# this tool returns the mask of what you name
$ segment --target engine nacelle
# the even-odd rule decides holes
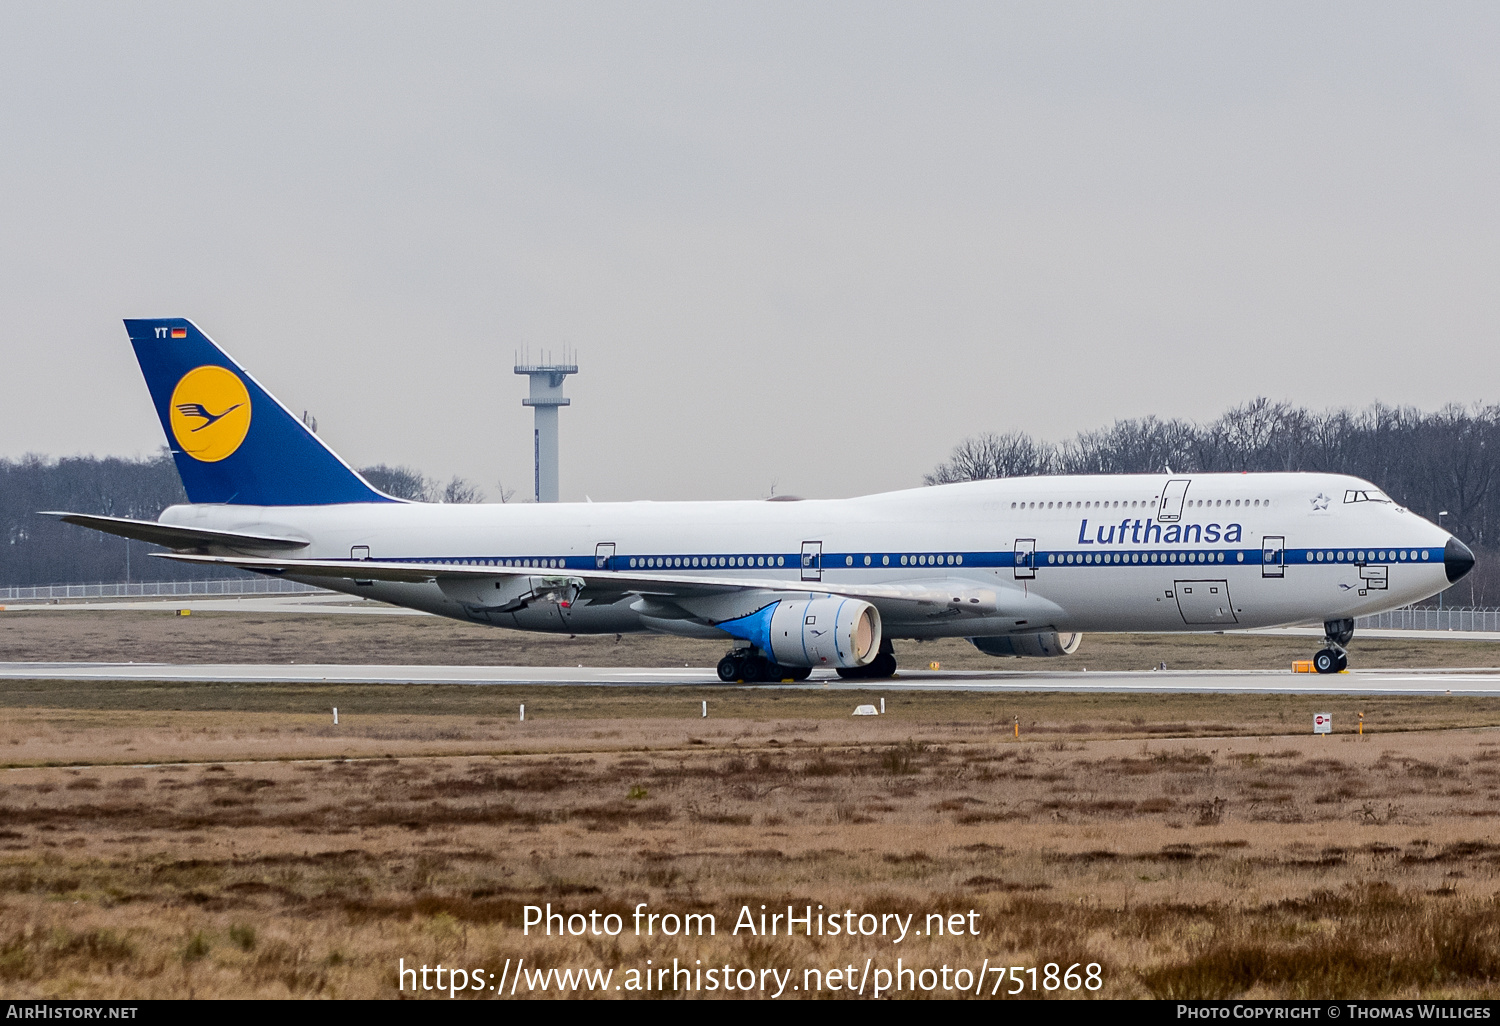
[[[1061,634],[1055,631],[983,637],[972,637],[968,639],[980,652],[994,656],[1037,657],[1055,657],[1069,655],[1076,651],[1081,641],[1082,633],[1069,633]]]
[[[713,622],[717,630],[748,642],[780,665],[791,667],[832,667],[853,668],[867,665],[878,656],[883,636],[879,611],[869,603],[855,599],[829,596],[799,597],[778,599],[747,615]]]
[[[850,668],[868,665],[879,653],[882,636],[882,626],[878,609],[869,603],[851,598],[828,597],[805,599],[782,599],[775,606],[769,622],[769,655],[782,666],[840,667]]]

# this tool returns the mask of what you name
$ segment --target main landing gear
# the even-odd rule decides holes
[[[869,664],[862,667],[837,668],[836,672],[842,679],[882,679],[892,677],[897,670],[897,661],[894,655],[891,640],[882,638],[879,653]]]
[[[755,649],[737,649],[727,654],[717,665],[718,677],[725,683],[742,682],[746,683],[779,682],[784,680],[805,681],[811,673],[811,667],[784,667],[761,655]]]
[[[1325,647],[1313,657],[1314,669],[1321,674],[1338,673],[1347,668],[1348,660],[1347,647],[1354,635],[1354,619],[1340,619],[1325,621]]]
[[[718,677],[725,683],[743,682],[748,683],[775,682],[790,680],[799,682],[806,680],[812,672],[812,667],[795,667],[781,666],[752,647],[730,651],[717,665]],[[842,679],[881,679],[893,676],[898,666],[890,640],[882,640],[879,652],[874,660],[862,667],[835,668],[837,673]]]

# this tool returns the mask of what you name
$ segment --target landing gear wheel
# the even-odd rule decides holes
[[[888,654],[878,656],[870,663],[861,667],[844,667],[836,668],[836,672],[842,679],[879,679],[888,678],[894,675],[897,666],[895,658]]]
[[[869,664],[859,667],[842,667],[835,670],[842,679],[879,679],[888,678],[894,675],[898,665],[889,640],[883,640],[879,654]]]
[[[1353,639],[1355,628],[1355,621],[1350,618],[1325,621],[1325,648],[1314,657],[1314,666],[1318,673],[1338,673],[1346,669],[1348,664],[1348,654],[1347,647]]]
[[[741,650],[737,650],[726,655],[717,665],[718,677],[725,683],[742,682],[746,683],[777,682],[789,677],[795,680],[805,679],[810,672],[810,668],[783,667],[762,656]]]

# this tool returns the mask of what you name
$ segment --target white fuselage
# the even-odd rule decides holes
[[[1379,494],[1369,483],[1341,475],[1290,473],[1042,477],[964,483],[837,500],[474,505],[382,503],[289,507],[182,505],[163,512],[161,522],[219,530],[298,535],[312,542],[298,557],[625,571],[745,579],[747,583],[819,580],[830,588],[904,584],[994,592],[984,616],[944,607],[884,613],[886,635],[901,638],[1001,635],[1033,631],[1207,631],[1316,622],[1368,614],[1423,599],[1447,587],[1443,552],[1449,533],[1389,501],[1344,501],[1350,495]],[[670,629],[629,599],[595,605],[584,590],[571,606],[537,605],[502,615],[477,615],[434,584],[319,579],[310,582],[450,617],[530,630],[588,634]]]

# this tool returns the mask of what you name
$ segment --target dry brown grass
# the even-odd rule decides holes
[[[725,652],[722,643],[648,635],[615,637],[537,635],[471,625],[430,616],[281,614],[200,612],[184,619],[166,611],[89,611],[61,612],[0,612],[0,661],[120,661],[466,665],[592,666],[713,666]],[[946,669],[1147,670],[1165,661],[1171,669],[1287,669],[1293,659],[1307,659],[1318,646],[1312,638],[1229,635],[1090,635],[1074,656],[1039,660],[997,659],[978,652],[964,640],[896,643],[902,666],[922,669],[935,660]],[[1353,666],[1371,668],[1486,666],[1496,663],[1495,643],[1463,640],[1393,641],[1358,638],[1352,651]]]
[[[1490,699],[885,693],[888,716],[854,720],[847,713],[880,689],[247,686],[0,681],[0,800],[0,997],[394,996],[397,961],[500,969],[511,958],[539,967],[622,969],[680,961],[801,971],[874,960],[924,967],[1100,962],[1108,997],[1496,996],[1500,931],[1500,707]],[[516,635],[406,617],[177,618],[133,613],[95,623],[66,614],[0,619],[1,658],[285,659],[417,662],[605,662],[597,653],[616,650],[638,663],[707,662],[669,639],[567,641],[508,650]],[[982,936],[875,940],[736,937],[727,933],[741,904],[914,913],[978,911]],[[541,938],[520,933],[525,904],[627,913],[642,900],[658,911],[715,913],[720,931],[713,938]],[[1211,638],[1168,639],[1177,654],[1162,656],[1156,639],[1087,639],[1090,668],[1113,643],[1122,666],[1221,658],[1280,662],[1299,641]],[[1367,736],[1307,737],[1315,706],[1345,731],[1365,712]],[[1487,649],[1455,642],[1453,661],[1480,664]]]
[[[1307,731],[1315,711],[1331,712],[1340,730],[1353,728],[1361,711],[1371,734],[1500,726],[1500,706],[1491,699],[1458,695],[1439,699],[1393,696],[1030,694],[738,687],[612,687],[412,685],[229,685],[169,682],[112,683],[0,680],[0,766],[313,758],[677,750],[703,744],[744,743],[762,734],[781,743],[896,744],[909,738],[939,738],[954,744],[990,743],[1020,722],[1024,741],[1043,739],[1059,747],[1085,739],[1258,736]],[[885,700],[887,716],[855,720],[847,715],[854,705]],[[527,723],[518,723],[517,706],[527,704]],[[711,719],[698,718],[703,700],[708,700]],[[332,706],[340,708],[340,725],[331,724]]]
[[[568,714],[521,724],[476,723],[466,704],[495,689],[444,688],[404,700],[439,712],[392,711],[349,721],[353,738],[334,736],[303,715],[152,706],[79,709],[15,704],[0,727],[0,749],[97,763],[9,770],[0,789],[0,996],[393,996],[396,961],[492,968],[524,956],[532,966],[616,968],[685,961],[797,970],[901,957],[920,966],[1100,962],[1107,996],[1495,996],[1499,884],[1500,734],[1473,728],[1317,738],[1295,735],[1163,738],[1149,728],[1203,728],[1202,713],[1266,725],[1274,700],[1184,697],[1137,705],[1137,725],[1114,696],[1006,696],[1037,727],[1017,744],[971,696],[918,696],[878,721],[848,719],[850,693],[796,692],[790,705],[749,689],[717,691],[716,703],[745,702],[747,716],[642,716],[661,696],[553,688],[533,700],[573,703]],[[731,937],[727,932],[740,905],[761,903],[885,912],[980,912],[981,937],[909,938],[902,947],[872,940]],[[721,928],[713,939],[522,937],[524,904],[627,913],[642,900],[658,911],[715,912]],[[407,755],[358,761],[275,761],[319,745],[483,747],[491,742],[445,734],[494,731],[497,754]],[[1455,700],[1398,700],[1408,718],[1452,719]],[[128,738],[140,763],[196,753],[198,765],[108,765]],[[251,738],[265,762],[211,762],[245,754]],[[179,706],[212,689],[176,692]]]

